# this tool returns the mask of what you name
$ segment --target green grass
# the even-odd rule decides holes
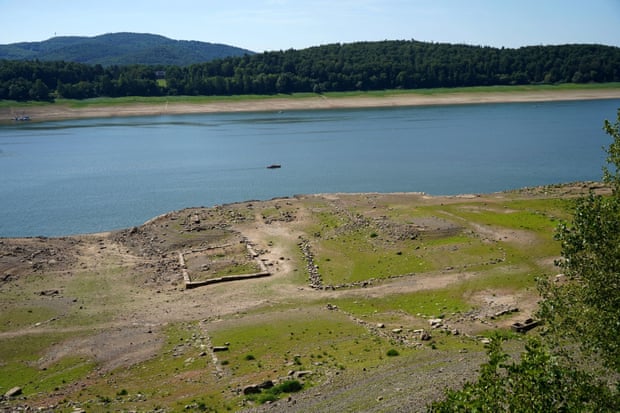
[[[212,277],[206,277],[209,278],[218,278],[216,277],[235,275],[252,274],[257,273],[261,271],[260,267],[256,263],[252,262],[248,262],[244,263],[238,263],[229,265],[224,268],[220,269],[212,274]],[[200,277],[197,278],[201,279]]]
[[[30,101],[24,102],[20,101],[4,100],[0,99],[0,109],[11,109],[15,111],[15,114],[21,114],[21,110],[26,109],[31,107],[48,106],[53,104],[48,102]]]
[[[386,278],[392,276],[427,272],[450,268],[467,269],[482,268],[490,262],[498,262],[504,259],[505,251],[496,245],[485,243],[481,240],[463,233],[444,237],[428,237],[422,236],[417,240],[408,240],[384,242],[380,235],[373,237],[375,233],[369,229],[345,233],[326,240],[318,240],[314,242],[315,259],[325,284],[337,285],[344,283],[352,283],[377,278]]]
[[[277,385],[262,392],[254,397],[250,396],[249,399],[257,401],[261,404],[268,402],[273,402],[279,399],[283,393],[293,393],[301,391],[303,389],[303,385],[297,380],[287,380]]]
[[[479,291],[507,291],[534,290],[536,285],[536,277],[541,274],[533,271],[528,267],[506,267],[498,266],[478,274],[464,281],[453,282],[447,286],[430,290],[424,290],[411,293],[397,294],[384,297],[344,298],[333,300],[333,302],[345,311],[359,317],[368,317],[375,321],[397,321],[400,317],[394,314],[406,314],[410,316],[431,317],[454,313],[462,313],[473,309],[475,305],[469,301],[472,294]]]
[[[226,410],[227,405],[223,393],[224,389],[222,383],[218,384],[214,376],[214,367],[210,358],[199,356],[204,351],[205,341],[200,339],[204,334],[200,329],[197,322],[171,324],[164,330],[165,342],[162,348],[156,356],[147,361],[125,368],[118,369],[107,374],[105,380],[99,380],[70,398],[85,402],[90,401],[90,410],[114,410],[122,400],[122,410],[151,411],[156,410],[157,406],[175,406],[182,411],[185,405],[193,403],[204,403],[219,410]],[[118,395],[120,390],[125,390],[126,395]]]
[[[334,303],[347,312],[353,314],[358,317],[371,317],[378,320],[391,313],[405,313],[411,316],[438,317],[442,314],[464,312],[469,310],[473,307],[466,302],[460,289],[454,288],[443,288],[445,289],[428,290],[412,293],[398,294],[380,298],[370,297],[364,299],[352,298],[346,298],[334,300]]]
[[[345,222],[342,217],[339,216],[332,211],[329,206],[325,205],[323,208],[314,210],[312,214],[313,219],[313,223],[304,230],[310,235],[319,236],[323,236],[341,227]]]
[[[211,336],[213,343],[230,342],[229,352],[221,357],[229,361],[225,367],[229,373],[246,383],[256,383],[286,375],[289,370],[310,370],[319,375],[326,371],[336,371],[344,369],[358,369],[378,365],[390,347],[390,343],[370,334],[365,328],[353,322],[344,313],[325,310],[323,304],[319,307],[309,305],[301,309],[284,310],[265,318],[250,316],[244,319],[232,319],[211,326]],[[254,359],[248,361],[247,354],[253,355]],[[408,351],[399,347],[401,353]]]
[[[489,86],[446,88],[416,89],[410,90],[355,91],[347,92],[327,92],[323,96],[334,99],[356,97],[381,97],[411,95],[432,95],[477,93],[504,93],[550,91],[596,90],[605,89],[615,89],[620,88],[620,82],[611,82],[609,83],[600,83],[576,84],[570,83],[553,85],[549,84],[533,85],[499,86]],[[55,104],[63,104],[75,108],[79,108],[95,106],[110,106],[132,104],[194,103],[199,104],[225,102],[234,102],[283,98],[303,99],[316,98],[316,93],[295,93],[293,94],[259,95],[211,96],[176,96],[97,98],[78,100],[58,99]],[[42,102],[20,102],[0,100],[0,108],[12,108],[16,110],[25,109],[29,107],[50,105],[50,103]]]
[[[63,294],[68,297],[89,297],[88,301],[79,299],[71,305],[67,312],[54,323],[59,326],[66,327],[77,325],[86,326],[108,321],[118,315],[118,309],[131,302],[131,298],[118,292],[123,290],[119,287],[127,281],[122,281],[122,275],[126,269],[111,265],[100,272],[80,272],[66,282]]]
[[[5,338],[0,341],[0,393],[4,393],[11,387],[20,386],[26,396],[41,392],[48,393],[69,384],[86,375],[94,369],[95,363],[91,360],[77,356],[66,357],[42,369],[38,367],[38,360],[45,355],[46,350],[50,347],[63,341],[75,337],[75,333],[52,333],[48,334],[33,334],[26,339],[22,337],[14,338]]]
[[[455,198],[437,205],[407,200],[399,204],[391,198],[378,207],[344,197],[338,206],[354,205],[348,211],[336,210],[330,201],[304,197],[300,210],[306,208],[313,221],[304,229],[291,222],[293,230],[305,230],[326,285],[414,272],[409,285],[429,288],[412,293],[390,290],[390,281],[379,281],[379,290],[346,288],[330,295],[307,293],[271,299],[276,288],[295,286],[305,273],[297,243],[275,237],[268,245],[285,246],[284,256],[293,256],[294,271],[286,281],[266,279],[246,293],[251,301],[265,303],[237,313],[225,313],[218,321],[205,320],[205,331],[199,322],[169,323],[163,332],[163,345],[152,359],[109,372],[97,371],[94,361],[77,356],[67,357],[41,371],[38,361],[52,345],[78,335],[92,334],[96,323],[107,323],[123,311],[132,311],[131,295],[141,278],[109,256],[98,272],[77,270],[71,277],[54,278],[55,286],[62,286],[62,298],[38,298],[26,306],[18,303],[49,286],[50,274],[31,274],[20,286],[5,292],[5,307],[0,315],[0,332],[25,327],[60,316],[46,328],[78,326],[77,331],[69,334],[34,334],[0,341],[0,393],[20,384],[32,401],[59,388],[68,392],[65,399],[79,401],[87,411],[109,411],[122,410],[151,411],[161,406],[172,411],[237,410],[244,396],[236,392],[246,385],[286,377],[289,371],[310,370],[314,373],[303,380],[305,390],[338,372],[343,375],[377,367],[385,368],[411,362],[413,372],[430,357],[453,356],[463,349],[481,351],[480,342],[432,330],[433,339],[414,349],[403,346],[373,331],[375,323],[384,323],[388,335],[391,328],[403,327],[403,334],[411,334],[411,329],[428,328],[428,318],[465,313],[476,306],[481,294],[535,293],[535,278],[544,274],[546,263],[559,252],[559,245],[551,239],[557,222],[569,217],[571,201],[538,199],[515,200],[510,193],[499,197],[465,200]],[[485,240],[470,223],[527,234],[527,243]],[[257,209],[225,207],[212,218],[214,223],[231,210],[253,217],[257,212],[274,219],[288,207]],[[205,347],[207,330],[213,345],[230,344],[228,352],[216,352],[224,376],[217,378],[215,366]],[[400,240],[393,233],[417,222],[430,225],[417,238]],[[206,296],[229,291],[230,286],[218,285],[200,292]],[[263,391],[254,402],[275,400],[281,395]],[[69,384],[90,375],[87,387],[74,389]],[[211,240],[205,232],[197,232],[192,241]],[[434,230],[433,219],[440,224],[448,220],[447,230]],[[228,250],[220,253],[222,261],[236,255]],[[341,311],[327,311],[327,303],[337,305]],[[353,224],[351,217],[360,214],[365,218]],[[177,230],[180,219],[171,224],[171,232]],[[358,324],[350,315],[369,324]]]
[[[17,306],[5,309],[0,314],[0,332],[9,331],[29,326],[35,326],[36,323],[42,323],[49,320],[54,317],[59,315],[58,311],[45,306]]]
[[[328,205],[313,208],[313,223],[306,228],[307,232],[314,235],[311,245],[324,285],[335,285],[358,282],[376,278],[449,269],[472,270],[486,270],[489,264],[527,265],[534,272],[537,268],[536,260],[559,255],[560,247],[553,240],[554,231],[560,220],[568,217],[571,203],[565,200],[549,199],[515,200],[507,199],[502,202],[472,202],[430,206],[387,208],[388,220],[383,222],[390,225],[408,225],[417,221],[435,219],[454,222],[455,228],[444,231],[421,231],[417,239],[400,240],[371,225],[351,225],[349,215],[335,214]],[[475,225],[483,225],[491,229],[518,230],[520,238],[497,242],[487,242],[485,234],[480,235]],[[369,211],[358,207],[350,213],[363,215]],[[457,225],[465,226],[461,231]]]
[[[350,283],[367,280],[373,278],[384,278],[389,276],[428,271],[432,269],[431,263],[421,257],[416,251],[416,244],[412,242],[397,242],[388,246],[378,245],[375,241],[376,237],[372,237],[373,231],[361,231],[349,232],[330,239],[318,241],[315,249],[316,261],[325,284],[331,284]]]
[[[455,206],[446,209],[467,220],[487,225],[531,231],[542,236],[549,237],[553,232],[558,223],[558,219],[549,214],[550,208],[536,208],[536,206],[529,203],[515,202],[506,202],[503,207],[496,207],[490,208],[484,207],[473,212],[470,205]]]

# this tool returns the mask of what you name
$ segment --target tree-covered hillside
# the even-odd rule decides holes
[[[82,99],[99,96],[211,95],[259,94],[397,89],[474,86],[606,82],[620,82],[620,48],[600,45],[537,46],[509,49],[460,45],[427,43],[415,41],[383,41],[327,45],[298,50],[278,51],[232,57],[187,66],[157,65],[108,66],[58,62],[24,61],[0,61],[0,98],[16,100],[43,100],[58,97]]]
[[[91,64],[99,64],[104,66],[137,64],[152,65],[175,65],[182,66],[233,56],[240,56],[254,52],[232,46],[194,41],[173,40],[159,35],[131,33],[114,33],[91,37],[55,37],[45,41],[0,45],[0,59],[18,60],[63,61]]]
[[[169,74],[170,84],[182,94],[241,93],[277,93],[392,89],[401,88],[405,89],[513,84],[584,82],[607,82],[620,80],[620,48],[597,45],[536,46],[517,49],[502,49],[461,45],[427,43],[415,41],[384,41],[328,45],[299,50],[272,52],[194,65]]]

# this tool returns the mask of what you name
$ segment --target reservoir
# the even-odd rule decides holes
[[[615,120],[620,99],[605,100],[357,109],[135,117],[41,122],[21,122],[0,126],[0,237],[53,236],[106,231],[138,225],[157,215],[182,208],[314,193],[349,192],[424,192],[434,195],[493,192],[531,186],[600,179],[605,158],[603,148],[612,141],[602,130],[604,119]]]

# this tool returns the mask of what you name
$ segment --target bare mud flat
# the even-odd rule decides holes
[[[455,387],[474,377],[485,353],[484,340],[495,331],[504,331],[516,352],[522,344],[521,335],[510,335],[510,324],[534,316],[537,301],[535,277],[555,275],[559,248],[552,239],[554,226],[570,216],[570,200],[590,190],[606,191],[596,183],[579,183],[493,194],[433,197],[422,194],[329,194],[304,196],[173,211],[137,227],[115,232],[55,238],[0,239],[0,395],[19,385],[23,394],[0,401],[0,411],[19,408],[156,411],[240,411],[420,411],[448,387]],[[270,276],[186,289],[180,252],[189,256],[187,268],[205,278],[256,270],[259,260]],[[245,390],[260,383],[294,380],[302,382],[304,389],[266,404]],[[385,354],[395,349],[396,357]]]
[[[84,118],[185,114],[241,112],[278,111],[325,109],[364,108],[413,106],[494,103],[536,102],[605,99],[620,99],[620,89],[592,89],[590,90],[563,90],[492,92],[466,92],[434,94],[430,95],[412,93],[399,95],[387,95],[383,97],[369,96],[340,97],[332,98],[319,95],[315,97],[293,98],[270,97],[270,98],[233,101],[223,101],[215,103],[177,103],[147,104],[141,103],[98,106],[94,105],[76,108],[63,104],[56,104],[28,107],[27,114],[34,121],[39,121]],[[0,108],[0,121],[12,120],[15,115],[13,108]]]

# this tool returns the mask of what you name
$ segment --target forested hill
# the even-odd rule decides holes
[[[620,82],[620,48],[600,45],[580,45],[536,46],[511,49],[404,41],[383,41],[327,45],[298,50],[277,51],[219,59],[187,66],[166,65],[152,66],[139,65],[103,67],[64,62],[14,61],[0,61],[0,99],[23,100],[43,100],[58,97],[82,99],[99,96],[113,96],[274,94],[279,93],[401,89],[472,86],[607,82]]]
[[[172,84],[187,94],[221,92],[221,78],[226,79],[229,87],[228,93],[258,93],[276,91],[282,93],[308,91],[334,91],[429,88],[516,84],[620,81],[620,48],[600,45],[535,46],[511,49],[405,41],[382,41],[327,45],[299,50],[272,52],[194,65],[178,72],[171,72],[171,80],[181,79],[185,82]]]
[[[0,45],[0,59],[18,60],[64,61],[91,64],[100,64],[104,66],[137,64],[154,65],[176,65],[180,66],[233,56],[241,56],[247,53],[252,54],[253,52],[232,46],[194,41],[173,40],[159,35],[131,33],[114,33],[91,37],[56,37],[40,42],[17,43],[6,45]]]

